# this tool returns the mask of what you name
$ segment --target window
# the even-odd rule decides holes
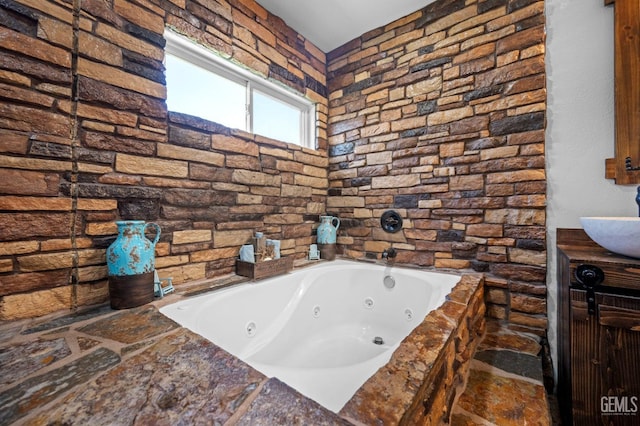
[[[312,102],[217,56],[212,52],[170,31],[165,31],[166,43],[165,60],[168,110],[196,116],[230,127],[271,138],[308,147],[315,148],[315,108]]]

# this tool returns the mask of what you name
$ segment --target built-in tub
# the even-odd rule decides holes
[[[296,270],[292,273],[254,283],[248,283],[180,301],[162,308],[161,312],[185,327],[203,336],[268,376],[276,377],[334,412],[338,412],[370,376],[387,363],[404,338],[433,310],[441,306],[452,289],[460,280],[460,275],[401,268],[362,262],[335,260]]]

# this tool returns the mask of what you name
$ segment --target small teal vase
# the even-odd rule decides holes
[[[135,220],[131,221],[117,221],[116,224],[118,228],[118,236],[114,242],[108,247],[106,255],[107,257],[108,275],[112,276],[128,276],[148,273],[154,271],[155,267],[155,246],[160,237],[161,231],[159,226],[154,223],[146,223],[140,220]],[[148,226],[154,227],[156,232],[155,239],[151,241],[145,237],[145,231]]]
[[[317,244],[336,244],[336,239],[337,231],[340,225],[340,220],[338,217],[328,216],[320,216],[320,224],[317,229]]]

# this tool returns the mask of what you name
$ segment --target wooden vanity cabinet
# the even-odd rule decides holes
[[[580,230],[562,230],[558,229],[558,384],[557,391],[563,425],[640,425],[640,260],[612,254],[596,245]],[[592,270],[602,272],[602,282],[592,285],[596,280],[579,280],[580,273],[589,275]]]

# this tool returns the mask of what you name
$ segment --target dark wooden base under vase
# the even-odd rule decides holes
[[[109,276],[109,290],[111,309],[125,309],[137,307],[154,301],[154,272],[125,276]]]
[[[321,259],[328,260],[334,260],[336,256],[336,244],[318,244],[318,248],[320,252],[320,255]]]

